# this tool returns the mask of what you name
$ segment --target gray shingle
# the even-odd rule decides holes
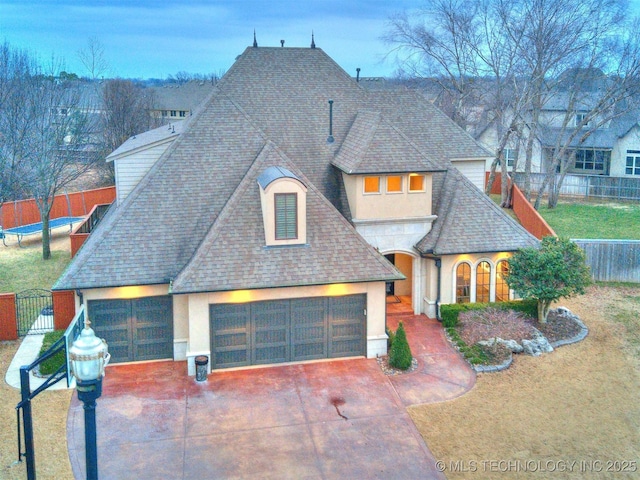
[[[349,226],[350,213],[340,171],[331,163],[345,145],[355,122],[354,143],[362,142],[367,131],[375,133],[367,142],[361,164],[369,168],[401,168],[398,159],[407,159],[407,171],[423,168],[449,170],[451,158],[485,158],[488,152],[416,92],[366,91],[320,49],[284,48],[248,48],[237,60],[177,138],[129,196],[102,221],[56,284],[55,289],[68,289],[167,283],[175,278],[174,288],[189,291],[283,285],[383,280],[399,274]],[[505,222],[500,211],[487,214],[482,210],[491,210],[482,194],[462,178],[452,184],[448,174],[435,172],[434,177],[434,203],[440,215],[425,243],[433,242],[437,251],[445,251],[449,242],[461,248],[480,248],[483,241],[497,247],[504,240],[507,247],[529,242],[521,235],[509,241],[502,232],[489,242],[485,222]],[[257,181],[258,166],[283,165],[309,185],[308,247],[265,248]],[[450,218],[467,226],[461,233],[448,223],[444,205],[451,203],[455,208]],[[329,99],[333,100],[333,144],[326,143],[329,130]],[[449,188],[457,190],[453,198],[446,197]],[[477,202],[479,206],[463,206],[464,202]],[[213,268],[220,274],[212,278]],[[361,113],[362,126],[356,120]],[[433,234],[441,231],[442,239]]]
[[[538,240],[512,219],[503,213],[493,201],[456,170],[451,168],[446,174],[443,184],[441,197],[436,209],[437,218],[432,229],[415,247],[424,254],[442,255],[508,251],[515,251],[524,247],[538,245]]]
[[[332,163],[341,170],[348,174],[380,173],[425,172],[441,170],[422,152],[400,131],[383,120],[379,112],[365,111],[359,111],[338,153]]]
[[[362,238],[344,218],[296,168],[272,142],[268,142],[224,208],[211,231],[207,235],[189,263],[173,283],[173,293],[181,293],[278,287],[286,286],[397,280],[405,278]],[[266,247],[257,179],[268,167],[286,167],[307,186],[307,244],[277,247]]]

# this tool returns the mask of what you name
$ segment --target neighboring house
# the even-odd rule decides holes
[[[119,206],[183,130],[184,121],[177,121],[129,138],[106,158],[106,162],[113,162],[117,188],[117,202]]]
[[[191,80],[183,83],[171,83],[156,87],[149,87],[153,93],[153,108],[150,114],[164,123],[187,119],[215,88],[215,82],[200,80]]]
[[[131,139],[110,156],[118,172],[119,204],[106,215],[53,288],[76,291],[77,305],[83,304],[96,332],[107,340],[114,362],[170,358],[188,361],[190,374],[195,374],[194,357],[209,355],[211,368],[219,368],[351,356],[373,357],[387,353],[386,304],[388,295],[409,296],[414,311],[435,317],[440,303],[508,300],[510,293],[503,277],[510,254],[520,248],[537,244],[537,240],[504,213],[453,165],[476,177],[490,154],[417,92],[410,91],[366,90],[321,50],[316,48],[246,48],[203,105],[175,131],[158,129]],[[122,172],[135,170],[134,178],[127,183]]]
[[[569,98],[567,93],[560,92],[548,101],[541,113],[540,128],[533,145],[532,164],[532,173],[545,173],[548,166],[553,159],[553,152],[560,138],[561,147],[578,126],[579,132],[569,144],[568,155],[572,156],[568,174],[574,174],[640,178],[640,130],[638,126],[640,111],[635,108],[630,108],[625,104],[616,106],[620,113],[590,120],[584,126],[580,126],[595,101],[587,96],[575,110],[568,111]],[[504,152],[508,169],[512,168],[517,156],[517,171],[524,171],[526,152],[525,141],[514,137],[510,139]],[[489,123],[475,135],[479,142],[491,151],[495,151],[499,141],[494,123]],[[487,161],[486,170],[489,171],[491,163]],[[528,133],[525,126],[524,137]]]

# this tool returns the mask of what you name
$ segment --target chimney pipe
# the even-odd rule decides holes
[[[329,135],[327,139],[327,143],[332,143],[334,142],[334,138],[332,134],[332,118],[333,104],[333,100],[328,100],[329,106]]]
[[[359,83],[360,74],[361,68],[359,67],[356,68],[357,74],[356,81]]]
[[[285,40],[280,40],[281,46],[282,47],[284,47]]]

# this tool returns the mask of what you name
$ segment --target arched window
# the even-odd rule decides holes
[[[504,302],[509,300],[509,288],[505,280],[505,276],[508,272],[509,268],[508,260],[502,260],[497,263],[496,268],[496,302]]]
[[[490,293],[491,271],[491,267],[488,261],[483,261],[478,264],[476,272],[476,302],[482,303],[486,303],[490,301]]]
[[[471,281],[471,268],[470,264],[466,263],[462,263],[458,265],[456,272],[456,303],[470,303]]]

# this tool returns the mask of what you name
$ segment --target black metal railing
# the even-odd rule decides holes
[[[20,371],[21,401],[16,405],[17,419],[18,461],[22,461],[23,457],[26,459],[27,475],[28,480],[35,480],[35,458],[31,402],[38,394],[56,384],[62,380],[67,378],[67,386],[70,386],[71,375],[69,373],[69,358],[68,353],[70,347],[79,335],[81,330],[84,326],[84,307],[81,307],[61,338],[54,343],[50,348],[29,365],[21,366]],[[30,382],[30,372],[64,349],[66,361],[62,363],[54,373],[50,376],[38,387],[32,392]],[[24,436],[24,453],[22,449],[23,443]]]
[[[90,234],[95,228],[100,221],[106,214],[111,204],[98,204],[100,205],[95,205],[85,221],[82,223],[75,233],[81,233]]]

